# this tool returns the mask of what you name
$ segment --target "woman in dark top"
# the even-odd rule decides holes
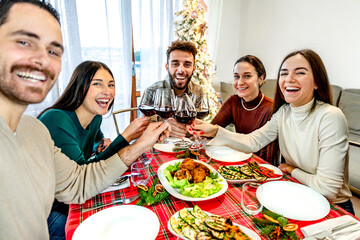
[[[227,99],[211,123],[216,124],[222,127],[225,127],[231,123],[235,125],[236,132],[245,134],[250,133],[264,125],[271,117],[272,100],[264,95],[260,90],[261,85],[264,83],[266,76],[266,71],[261,61],[257,57],[250,55],[246,55],[237,60],[234,66],[234,76],[233,87],[236,93]],[[267,154],[266,147],[254,154],[256,154],[262,158],[267,159],[266,152]]]
[[[53,106],[46,109],[39,115],[39,120],[43,122],[48,129],[56,146],[60,148],[63,153],[80,165],[107,159],[129,144],[129,142],[141,136],[151,120],[148,116],[134,120],[124,131],[121,135],[120,133],[112,143],[109,139],[105,138],[100,128],[102,120],[102,115],[106,114],[113,105],[115,93],[115,83],[112,72],[104,63],[93,61],[87,61],[80,64],[75,70],[67,87],[64,92]],[[65,239],[65,225],[68,212],[68,206],[55,200],[48,221],[50,235],[50,239]]]

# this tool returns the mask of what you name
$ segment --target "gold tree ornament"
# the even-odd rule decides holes
[[[198,50],[195,63],[196,69],[193,75],[192,80],[193,82],[202,86],[204,92],[209,96],[209,116],[204,120],[209,121],[214,118],[220,107],[219,98],[219,94],[214,89],[212,85],[212,81],[216,73],[212,69],[213,63],[207,50],[207,25],[206,16],[207,6],[203,0],[183,0],[183,9],[176,13],[177,19],[174,23],[175,27],[175,35],[180,39],[193,42]]]

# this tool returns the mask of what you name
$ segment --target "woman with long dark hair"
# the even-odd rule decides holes
[[[321,193],[328,199],[334,202],[354,215],[354,211],[350,200],[351,193],[348,186],[348,132],[347,123],[344,115],[340,109],[331,105],[331,90],[325,67],[320,57],[312,50],[306,49],[293,52],[286,56],[280,66],[278,73],[277,87],[273,107],[273,115],[270,121],[261,128],[249,134],[241,134],[229,132],[222,128],[197,120],[190,130],[198,133],[202,130],[204,136],[215,137],[210,144],[219,145],[226,145],[245,152],[256,152],[274,140],[278,139],[280,153],[286,162],[278,165],[282,171],[289,174],[302,183]],[[272,150],[277,153],[277,149]]]
[[[54,105],[44,110],[39,116],[39,120],[43,122],[48,129],[56,146],[60,148],[63,153],[80,165],[107,159],[115,154],[121,149],[125,147],[134,139],[139,138],[150,122],[150,117],[145,117],[136,119],[126,128],[122,134],[119,134],[113,142],[106,138],[105,139],[100,127],[102,120],[102,116],[112,109],[115,93],[115,81],[112,72],[104,63],[93,61],[86,61],[77,66],[66,89]],[[65,240],[65,225],[68,212],[68,205],[59,202],[55,199],[48,221],[51,240],[62,235]]]
[[[266,71],[264,66],[260,59],[252,55],[245,55],[237,60],[234,65],[233,73],[234,77],[233,84],[233,88],[236,94],[229,97],[221,107],[217,114],[211,122],[211,124],[216,124],[222,127],[225,127],[231,123],[235,125],[235,129],[237,133],[241,133],[248,134],[261,127],[270,119],[271,115],[272,100],[264,95],[261,91],[261,86],[266,82]],[[267,154],[266,147],[255,153],[264,159],[267,159]]]

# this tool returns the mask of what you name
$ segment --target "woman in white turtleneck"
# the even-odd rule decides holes
[[[278,138],[279,149],[274,149],[274,153],[280,152],[285,161],[278,167],[284,172],[290,174],[300,182],[321,193],[328,199],[354,214],[351,200],[351,193],[348,186],[348,129],[345,117],[340,109],[331,105],[331,91],[325,67],[320,57],[311,50],[307,49],[293,52],[286,56],[281,65],[278,74],[278,81],[273,108],[273,115],[270,121],[261,128],[249,134],[233,133],[215,125],[196,120],[193,126],[189,126],[189,130],[208,137],[214,137],[210,144],[215,145],[225,145],[244,152],[255,152]]]

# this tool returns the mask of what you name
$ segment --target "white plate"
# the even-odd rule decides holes
[[[154,145],[154,148],[159,151],[171,153],[175,152],[173,150],[174,146],[174,142],[181,141],[181,139],[172,137],[169,137],[168,139],[168,143],[164,144],[162,144],[158,143]],[[185,141],[190,141],[190,139],[186,138],[185,137]]]
[[[287,218],[303,221],[314,221],[327,216],[330,210],[330,204],[324,196],[310,188],[304,185],[287,181],[274,181],[265,183],[257,190],[256,195],[260,202],[268,209]]]
[[[253,240],[259,240],[261,239],[259,235],[257,233],[250,229],[246,227],[245,227],[233,222],[233,223],[235,226],[239,226],[241,230]],[[172,228],[170,224],[170,218],[167,225],[169,231],[174,235],[180,238],[181,239],[187,240],[189,239],[185,237],[181,234],[177,234]],[[177,220],[179,217],[179,211],[173,215]],[[208,212],[204,211],[207,215],[211,216],[212,214]],[[194,210],[192,208],[188,208],[189,212],[190,211]]]
[[[259,164],[259,165],[267,168],[273,170],[275,174],[278,174],[282,176],[275,178],[267,178],[266,181],[272,181],[281,179],[283,176],[283,172],[281,170],[274,166],[269,164]],[[257,182],[257,180],[255,179],[247,179],[237,180],[227,179],[225,178],[228,182],[234,184],[248,182]],[[232,165],[235,166],[243,166],[241,165]]]
[[[182,195],[178,190],[172,187],[169,183],[169,182],[163,173],[163,172],[169,165],[173,165],[178,162],[180,162],[184,159],[180,159],[171,161],[165,163],[160,166],[157,173],[160,181],[164,187],[168,192],[168,193],[177,198],[186,201],[202,201],[212,199],[217,197],[225,193],[228,188],[228,184],[221,174],[217,173],[217,172],[214,168],[207,164],[203,162],[195,160],[194,161],[202,164],[209,168],[211,172],[215,172],[219,175],[217,176],[223,180],[219,183],[222,184],[222,189],[218,192],[205,198],[195,198]]]
[[[78,226],[73,235],[73,240],[109,240],[126,239],[149,240],[156,239],[160,228],[160,224],[156,214],[147,208],[135,205],[123,205],[109,208],[96,213],[88,218]]]
[[[206,148],[206,154],[216,160],[224,162],[236,162],[243,161],[250,158],[252,155],[252,153],[244,153],[233,149],[226,146],[210,145],[209,144]]]

